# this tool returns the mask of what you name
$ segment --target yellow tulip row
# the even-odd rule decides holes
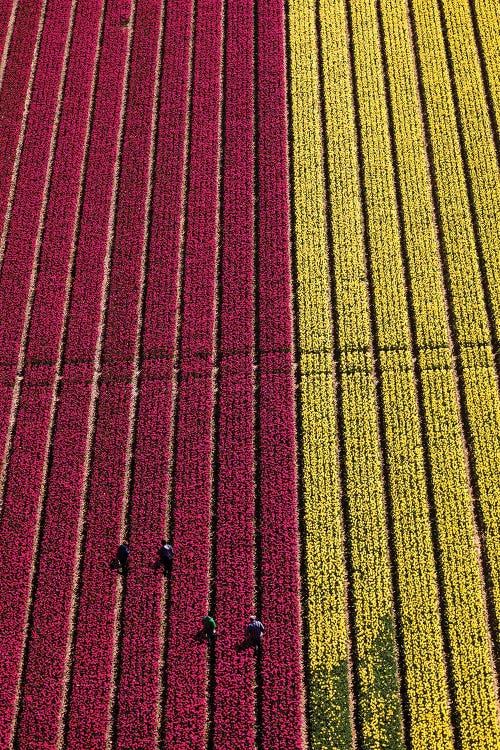
[[[357,660],[358,710],[363,743],[372,748],[401,747],[403,743],[401,709],[398,685],[390,568],[379,441],[371,343],[366,264],[364,256],[360,191],[346,28],[345,10],[341,4],[322,0],[319,5],[325,112],[325,138],[331,191],[327,198],[331,213],[332,274],[339,360],[338,368],[341,421],[344,445],[344,469],[348,522],[348,545],[352,570],[352,593],[355,604],[353,621]]]
[[[359,3],[351,3],[353,46],[367,216],[368,251],[371,259],[372,282],[380,361],[382,406],[394,532],[401,607],[412,747],[419,748],[452,748],[452,738],[442,635],[440,627],[437,581],[427,498],[423,448],[413,370],[404,278],[384,86],[383,67],[375,1],[365,0]]]
[[[318,0],[321,40],[316,38],[314,1],[289,0],[289,15],[297,288],[301,384],[302,434],[310,668],[311,747],[319,749],[350,746],[350,728],[347,707],[347,662],[343,550],[334,377],[338,377],[345,458],[344,471],[348,508],[348,546],[351,563],[359,693],[357,697],[363,740],[373,747],[399,747],[401,739],[387,537],[377,426],[356,145],[345,5]],[[462,747],[499,747],[499,732],[480,572],[474,541],[474,526],[448,335],[447,321],[410,32],[405,3],[380,0],[399,176],[424,424],[420,420],[414,377],[405,286],[375,0],[350,5],[367,220],[368,247],[380,360],[382,409],[389,480],[412,747],[451,748],[453,744],[433,544],[424,465],[423,427],[430,467],[443,610],[449,646],[453,696]],[[494,467],[499,458],[493,434],[484,431],[479,395],[487,391],[486,406],[493,428],[500,424],[491,351],[485,340],[488,332],[467,205],[460,201],[460,177],[438,185],[441,209],[449,202],[456,212],[445,217],[444,233],[458,341],[476,344],[460,351],[470,430],[475,438],[476,468],[483,491],[480,502],[490,514],[488,560],[495,571]],[[332,330],[325,199],[329,201],[332,220],[332,268],[339,363],[335,374],[331,364]],[[326,142],[331,194],[324,196],[317,43],[322,49]],[[451,249],[461,232],[470,251],[466,262]]]
[[[481,46],[483,51],[486,70],[497,127],[500,125],[500,48],[499,44],[500,34],[500,13],[498,13],[498,0],[471,0],[471,6],[474,10]]]
[[[437,242],[434,226],[420,111],[418,102],[408,21],[405,8],[393,0],[381,0],[389,83],[392,100],[399,103],[394,109],[394,133],[398,156],[400,188],[405,227],[421,382],[436,522],[447,627],[451,651],[451,664],[462,747],[498,747],[499,734],[481,580],[474,540],[474,527],[470,492],[468,486],[456,392],[446,332],[446,320],[441,283]],[[473,682],[470,678],[471,673],[476,674]]]
[[[496,617],[500,617],[500,476],[497,469],[500,462],[500,400],[495,376],[493,354],[488,335],[485,308],[481,290],[479,268],[466,187],[466,177],[462,165],[457,131],[455,126],[451,87],[446,68],[445,50],[436,9],[424,0],[415,0],[415,23],[421,57],[422,79],[427,105],[428,120],[441,220],[442,237],[449,270],[449,279],[464,387],[464,399],[469,423],[471,447],[479,494],[478,501],[484,524],[486,552],[492,584]],[[462,112],[474,194],[483,250],[488,253],[490,289],[494,312],[498,315],[497,297],[500,293],[497,269],[494,273],[490,268],[500,262],[498,214],[500,210],[499,176],[492,159],[485,108],[476,102],[477,122],[472,124],[468,99],[482,100],[481,87],[468,89],[465,84],[467,76],[474,78],[475,66],[471,64],[456,79]],[[451,14],[455,15],[461,7],[461,0],[444,3],[451,31]],[[450,42],[458,34],[466,34],[471,19],[462,15],[463,29],[458,29],[455,17]],[[455,73],[461,69],[458,42],[452,41],[452,49],[456,59]],[[473,43],[469,32],[462,41],[462,48]],[[496,204],[495,211],[490,204],[492,197]],[[483,182],[478,171],[482,164]]]
[[[304,519],[307,530],[304,546],[306,564],[309,678],[310,742],[313,750],[346,749],[351,747],[351,729],[349,699],[345,572],[343,556],[343,538],[333,378],[331,319],[329,305],[329,278],[323,186],[319,103],[317,95],[317,60],[314,24],[314,0],[290,0],[287,23],[290,42],[291,112],[294,145],[293,164],[295,222],[296,291],[299,316],[299,345]]]
[[[500,328],[500,179],[493,137],[483,85],[480,64],[476,49],[470,9],[468,0],[441,0],[451,59],[451,70],[456,90],[472,195],[476,211],[477,226],[484,262],[491,305],[496,324],[495,328],[497,336]],[[439,32],[439,18],[435,0],[417,0],[418,14],[427,19],[425,26],[426,36],[422,38],[423,45],[427,50],[428,38],[435,39]]]

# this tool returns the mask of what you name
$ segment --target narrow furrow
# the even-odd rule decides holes
[[[0,9],[0,91],[1,91],[5,69],[10,50],[10,46],[15,25],[16,17],[19,4],[19,0],[10,0],[1,4]]]
[[[469,454],[465,453],[460,425],[460,405],[457,400],[455,364],[452,360],[436,234],[433,220],[432,203],[413,58],[406,14],[393,2],[382,0],[380,13],[396,188],[411,326],[424,439],[433,530],[436,545],[445,625],[445,637],[449,645],[453,700],[462,747],[496,747],[499,740],[494,677],[489,649],[486,612],[483,592],[484,582],[476,551],[477,530],[472,507],[472,488],[469,482]],[[468,679],[473,669],[474,681]]]
[[[320,103],[318,85],[318,63],[315,18],[315,3],[290,0],[286,6],[289,104],[292,213],[292,246],[294,277],[294,301],[299,372],[298,412],[302,526],[305,533],[302,541],[303,567],[307,597],[308,712],[311,748],[336,747],[343,750],[352,747],[353,736],[351,718],[352,696],[346,604],[346,575],[343,548],[343,525],[339,472],[331,324],[329,265],[326,226]]]
[[[158,72],[161,76],[159,96],[156,144],[152,152],[154,179],[146,264],[147,282],[143,326],[140,347],[141,367],[139,400],[137,414],[133,485],[129,508],[128,531],[134,547],[134,566],[144,571],[144,575],[129,577],[123,604],[122,625],[122,643],[116,701],[116,748],[132,747],[157,748],[158,699],[160,694],[161,627],[164,605],[160,574],[147,569],[156,559],[156,553],[165,530],[169,454],[171,437],[170,423],[179,254],[185,133],[186,127],[192,0],[186,0],[165,18],[163,55]],[[178,40],[174,48],[165,41],[172,38]]]
[[[334,314],[333,323],[339,374],[337,396],[339,405],[338,424],[346,534],[346,553],[349,578],[349,603],[353,641],[352,648],[356,690],[356,727],[360,746],[401,748],[404,744],[402,728],[402,706],[405,702],[400,639],[400,619],[394,608],[392,585],[396,588],[394,564],[390,556],[392,541],[386,517],[387,492],[380,445],[380,420],[377,411],[375,366],[370,318],[374,313],[370,302],[364,251],[363,220],[358,165],[358,151],[345,5],[332,6],[321,1],[318,5],[318,24],[326,181],[330,250],[330,268]]]
[[[176,412],[172,499],[172,538],[175,551],[175,560],[170,595],[164,729],[166,742],[182,750],[198,750],[205,746],[207,710],[207,645],[195,639],[208,606],[212,462],[213,364],[215,297],[215,276],[218,235],[219,138],[221,98],[221,55],[223,24],[222,3],[218,0],[200,0],[197,5],[194,51],[186,226],[181,307],[178,388]]]
[[[110,219],[110,277],[102,355],[102,372],[98,398],[91,473],[88,490],[85,523],[85,540],[79,587],[79,602],[75,630],[71,691],[69,696],[67,748],[80,748],[84,742],[92,747],[104,747],[109,736],[109,703],[111,694],[114,641],[119,635],[114,629],[116,620],[114,609],[128,583],[125,576],[116,583],[116,574],[109,570],[109,562],[120,540],[123,506],[128,491],[127,454],[129,449],[132,385],[141,285],[141,275],[149,179],[151,133],[161,5],[139,2],[131,4],[128,15],[120,18],[123,34],[129,37],[130,54],[124,87],[123,128],[118,141],[116,212]],[[145,572],[131,562],[129,576],[142,576]]]
[[[253,610],[254,580],[254,428],[253,397],[254,390],[253,337],[254,304],[253,299],[253,266],[254,250],[253,227],[253,0],[228,0],[225,9],[226,18],[223,95],[220,232],[217,357],[218,374],[214,491],[214,541],[212,567],[215,618],[218,624],[217,644],[215,650],[213,710],[213,747],[221,750],[230,746],[236,750],[253,748],[255,744],[255,710],[253,654],[243,647],[244,626]]]
[[[45,240],[39,259],[38,285],[31,290],[31,303],[26,311],[25,330],[20,358],[23,362],[23,380],[19,382],[19,400],[16,411],[18,417],[12,447],[12,456],[6,483],[1,526],[5,540],[0,565],[0,588],[5,606],[9,601],[9,627],[4,632],[3,694],[9,709],[5,714],[5,721],[12,719],[11,709],[14,698],[22,655],[26,606],[31,607],[30,595],[31,579],[37,564],[32,558],[37,549],[41,507],[40,502],[41,486],[46,469],[47,434],[52,409],[55,369],[61,323],[66,293],[65,282],[78,189],[79,176],[87,112],[84,103],[89,97],[97,28],[91,22],[98,23],[99,12],[82,22],[82,14],[75,19],[72,46],[74,60],[68,70],[61,120],[64,135],[51,162],[52,170],[47,180],[52,186],[51,198],[44,216]],[[82,103],[81,116],[75,117],[75,102]],[[73,156],[68,160],[68,148]]]
[[[64,98],[68,57],[71,51],[71,40],[76,0],[65,0],[61,3],[49,2],[40,43],[38,62],[34,78],[23,146],[10,206],[3,229],[0,251],[0,308],[3,312],[0,321],[0,346],[2,357],[12,376],[23,374],[27,324],[37,279],[40,244],[50,186],[54,155],[59,131],[61,102]],[[17,413],[20,384],[18,380],[11,391],[4,389],[0,403],[0,448],[3,454],[2,475],[0,479],[0,496],[4,491],[5,475]]]
[[[45,21],[45,17],[48,0],[29,0],[21,2],[17,12],[8,51],[8,55],[2,75],[0,95],[0,153],[2,153],[2,169],[0,173],[0,224],[3,228],[10,195],[16,184],[11,182],[22,147],[27,117],[31,102],[33,80],[38,62],[40,42]],[[0,245],[0,259],[2,251]]]
[[[262,695],[259,701],[260,747],[271,750],[301,750],[307,746],[305,714],[300,570],[299,565],[299,534],[296,460],[295,395],[291,306],[291,267],[289,185],[287,138],[285,50],[285,20],[283,3],[279,0],[255,0],[255,69],[256,189],[255,262],[257,391],[256,396],[257,422],[256,446],[257,464],[257,512],[256,517],[260,568],[257,573],[260,590],[257,595],[261,618],[266,628],[259,679]]]
[[[348,3],[349,35],[352,41],[354,100],[358,133],[361,189],[365,235],[365,248],[370,294],[372,334],[374,343],[378,404],[381,415],[381,438],[388,489],[388,511],[397,577],[397,603],[399,608],[405,658],[410,740],[416,748],[451,748],[456,727],[452,720],[449,703],[450,667],[443,641],[441,600],[427,493],[424,450],[413,364],[396,203],[379,34],[375,2],[365,0],[362,4]]]
[[[498,438],[500,431],[500,397],[498,387],[498,369],[495,365],[496,353],[492,344],[491,331],[477,252],[477,225],[471,212],[466,174],[458,131],[447,126],[455,116],[453,97],[449,84],[441,87],[441,98],[437,101],[432,90],[436,66],[442,70],[443,80],[449,83],[445,45],[442,36],[430,32],[439,22],[436,8],[431,15],[424,14],[420,4],[411,2],[409,19],[416,60],[417,80],[423,113],[427,153],[430,165],[432,199],[436,221],[445,294],[454,353],[456,358],[463,433],[469,449],[476,521],[481,533],[480,541],[486,579],[491,626],[490,633],[494,645],[497,666],[500,652],[498,625],[500,617],[500,560],[498,499],[500,488],[500,478],[497,468],[500,461]],[[423,46],[432,40],[434,58],[432,64]]]

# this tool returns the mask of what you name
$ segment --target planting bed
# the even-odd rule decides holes
[[[249,750],[500,749],[500,473],[500,176],[498,8],[489,0],[4,0],[0,13],[0,750]],[[264,647],[256,656],[244,632],[252,613],[265,623]],[[162,537],[174,545],[173,571],[164,576],[156,563]],[[126,538],[132,551],[126,576],[113,565],[117,545]],[[207,611],[218,621],[215,642],[208,645],[200,629]]]

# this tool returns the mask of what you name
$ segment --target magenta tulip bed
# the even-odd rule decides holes
[[[305,747],[290,266],[290,227],[283,8],[281,2],[240,0],[86,0],[11,0],[0,7],[0,41],[9,52],[0,75],[0,108],[8,116],[0,131],[0,208],[4,229],[0,262],[1,347],[0,432],[5,467],[0,482],[0,748],[155,750],[241,749],[296,750]],[[245,625],[255,612],[266,625],[263,653],[256,657],[245,636]],[[175,550],[172,573],[165,577],[155,564],[161,538],[169,538]],[[122,538],[131,544],[128,575],[120,575],[111,563]],[[210,610],[219,625],[213,647],[200,635],[201,620]]]

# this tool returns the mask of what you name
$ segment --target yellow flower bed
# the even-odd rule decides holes
[[[307,604],[311,746],[314,750],[351,748],[347,652],[346,604],[336,424],[332,362],[332,339],[329,304],[329,279],[321,152],[319,103],[317,91],[317,64],[314,31],[313,1],[291,0],[289,8],[289,23],[292,108],[291,114],[294,137],[293,173],[295,214],[296,293],[299,312],[300,382],[304,513],[307,532],[304,546],[308,597]]]

